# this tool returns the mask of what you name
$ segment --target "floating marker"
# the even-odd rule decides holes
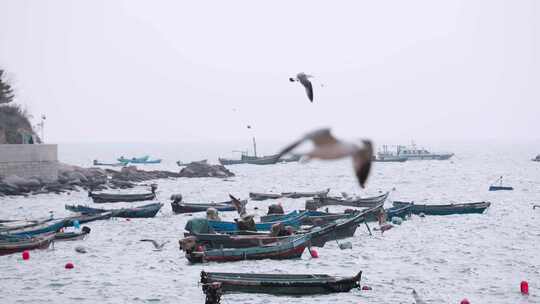
[[[364,285],[363,287],[362,285],[362,290],[371,290],[373,289],[369,286]]]
[[[74,268],[74,264],[70,262],[69,262],[65,264],[65,269],[72,269]]]
[[[309,251],[312,258],[317,258],[319,257],[318,252],[314,249],[310,249]]]
[[[22,256],[23,260],[28,260],[30,259],[30,255],[28,250],[26,250],[22,252]]]
[[[462,304],[470,304],[469,300],[465,298],[466,299],[464,299],[459,303]]]
[[[524,295],[528,295],[529,293],[529,289],[528,282],[526,281],[521,281],[520,286],[521,293]]]

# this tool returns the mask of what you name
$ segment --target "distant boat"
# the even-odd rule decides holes
[[[538,155],[534,158],[533,157],[532,161],[540,162],[540,154]]]
[[[162,160],[160,159],[151,160],[149,156],[145,156],[141,157],[138,158],[134,157],[130,159],[128,158],[124,158],[124,156],[122,156],[116,160],[120,161],[119,162],[127,164],[131,163],[134,164],[157,164],[161,163]]]
[[[408,160],[446,160],[451,158],[455,153],[434,153],[422,148],[417,148],[414,142],[413,142],[410,147],[402,146],[397,146],[397,157],[402,157]]]
[[[207,159],[203,159],[205,160],[196,161],[192,161],[187,163],[181,162],[183,161],[178,161],[176,162],[178,166],[183,167],[183,166],[187,166],[193,164],[207,164]]]
[[[502,185],[503,181],[503,177],[501,175],[498,180],[493,184],[489,187],[489,191],[498,191],[505,190],[510,191],[514,190],[513,187],[508,186],[504,186]]]
[[[241,152],[241,159],[234,159],[218,158],[218,161],[223,165],[251,164],[260,165],[268,165],[275,164],[279,162],[296,162],[300,160],[301,156],[299,155],[293,155],[288,158],[278,159],[278,154],[269,155],[265,156],[257,156],[256,142],[254,137],[253,140],[253,147],[254,155],[250,156],[247,151],[232,151],[235,152]]]
[[[120,162],[118,163],[107,163],[101,162],[97,160],[93,160],[93,165],[96,166],[110,166],[115,167],[126,166],[127,163]]]
[[[377,155],[373,157],[373,161],[378,162],[405,162],[407,159],[407,157],[398,155],[397,153],[399,153],[399,149],[394,153],[390,152],[387,145],[383,145],[383,150],[377,153]]]
[[[468,203],[456,204],[434,205],[421,205],[410,202],[394,201],[393,204],[394,207],[403,207],[410,206],[409,212],[414,214],[418,214],[422,213],[426,215],[444,215],[463,214],[482,213],[492,204],[489,202],[480,202]]]

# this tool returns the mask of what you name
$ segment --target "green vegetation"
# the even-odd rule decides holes
[[[23,143],[23,137],[30,137],[34,136],[39,142],[30,122],[31,117],[26,110],[22,109],[20,105],[14,104],[10,104],[14,99],[14,92],[12,87],[5,79],[4,75],[4,70],[0,69],[0,144],[19,144]]]

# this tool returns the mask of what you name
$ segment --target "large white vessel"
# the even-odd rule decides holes
[[[452,157],[455,153],[433,153],[423,148],[418,148],[413,141],[410,147],[404,146],[398,146],[397,153],[398,156],[406,158],[408,160],[446,160]]]

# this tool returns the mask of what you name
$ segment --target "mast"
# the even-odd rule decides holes
[[[252,139],[253,140],[253,144],[254,156],[257,157],[256,143],[255,138],[254,136]]]

